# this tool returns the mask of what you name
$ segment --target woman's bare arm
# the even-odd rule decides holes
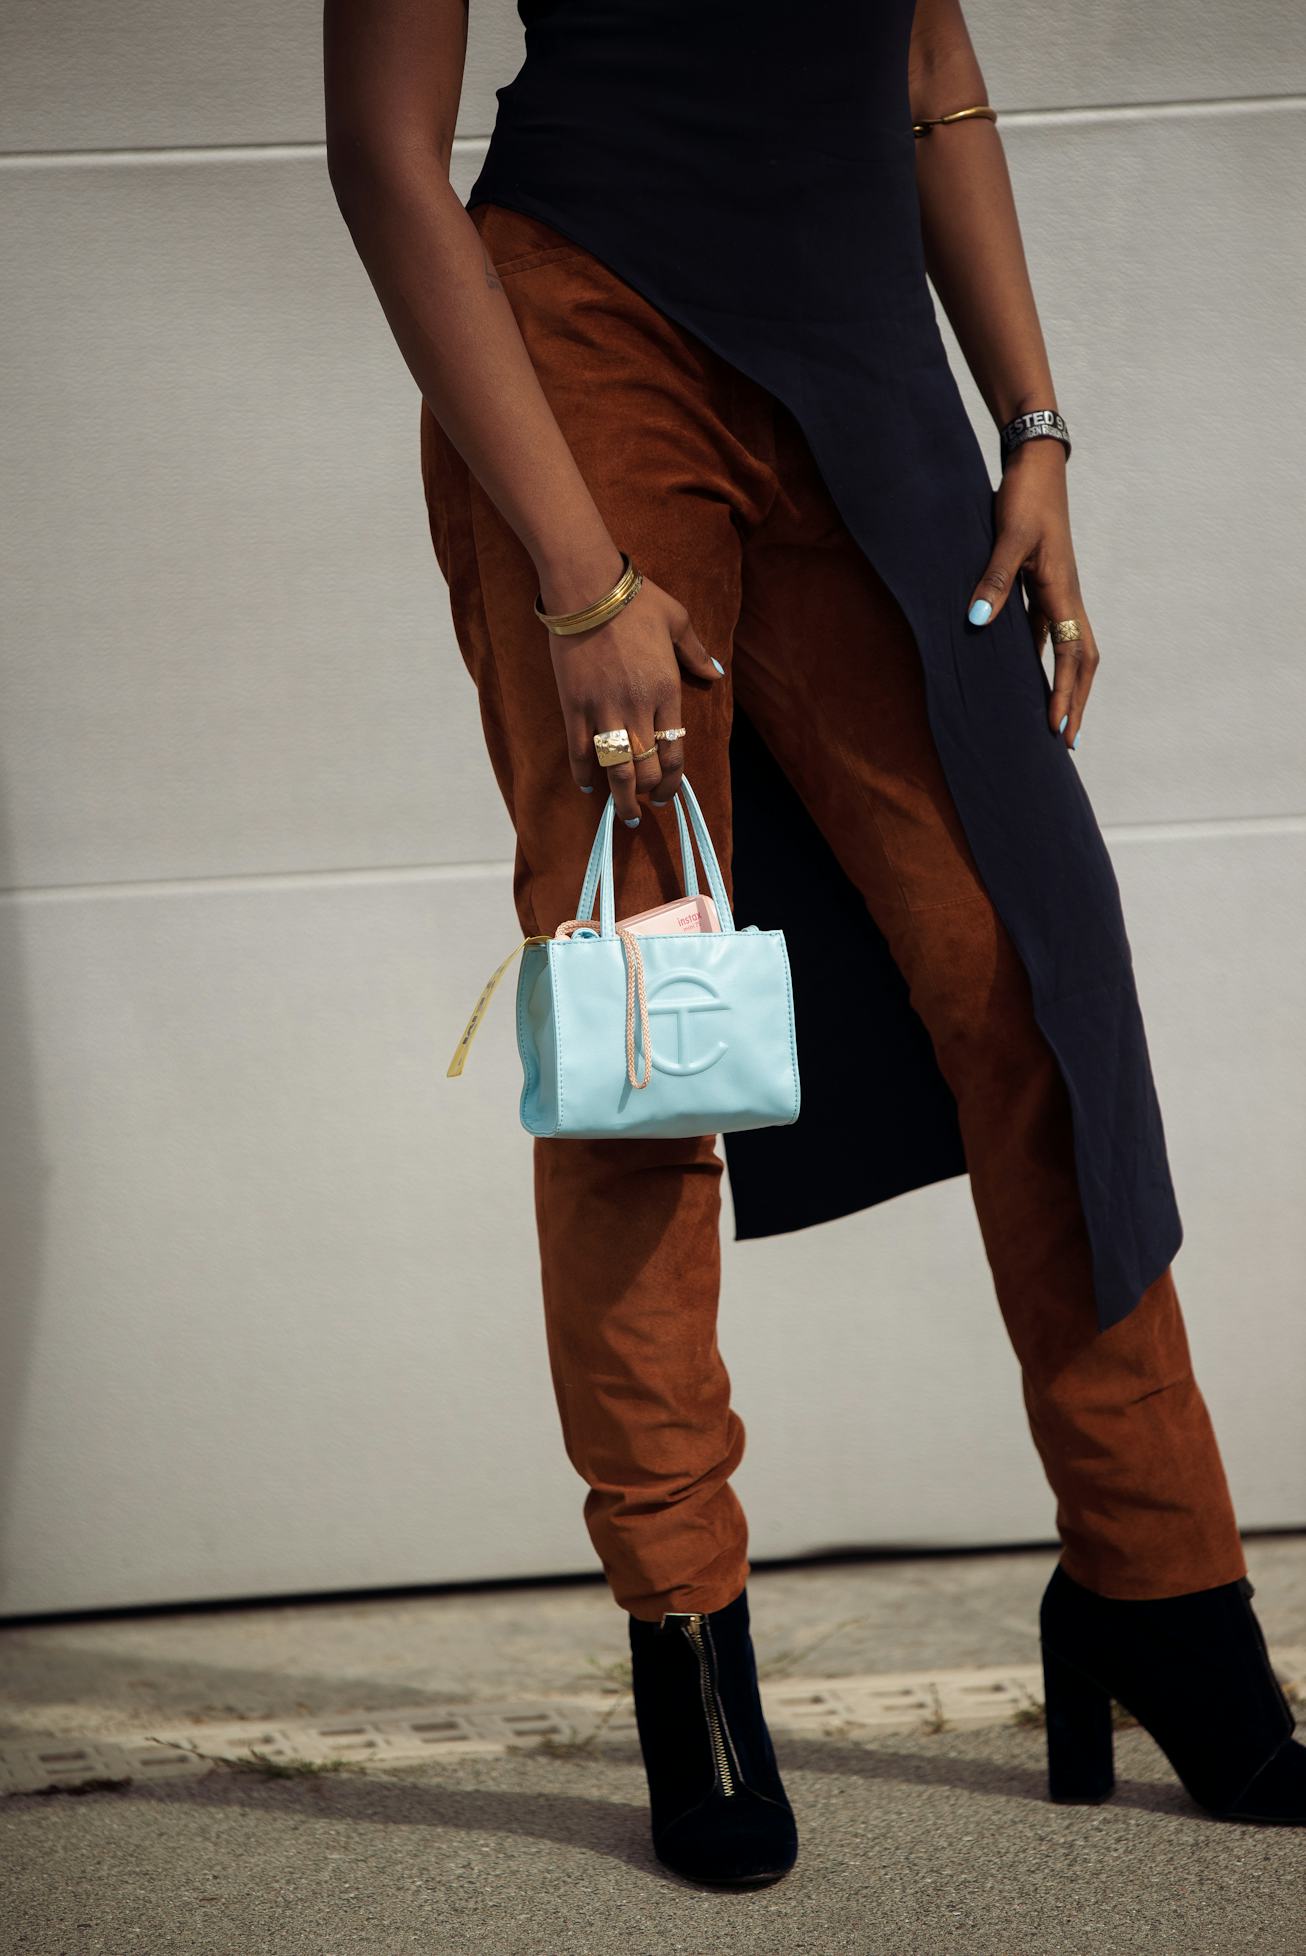
[[[545,609],[564,612],[590,603],[611,587],[621,572],[620,554],[554,417],[492,264],[448,177],[466,50],[467,0],[324,0],[324,62],[328,169],[337,202],[408,367],[439,423],[534,560]],[[608,626],[562,640],[539,628],[540,656],[553,655],[576,784],[592,789],[600,775],[591,744],[592,732],[627,724],[637,751],[651,744],[654,725],[678,723],[680,667],[712,684],[718,676],[679,604],[646,579],[645,589]],[[656,761],[605,771],[623,817],[637,819],[636,793],[671,794],[681,769]]]
[[[405,360],[438,421],[540,567],[546,608],[565,611],[587,603],[620,575],[620,557],[554,419],[490,261],[448,177],[463,72],[467,18],[466,0],[325,0],[324,47],[328,169],[337,201]]]
[[[972,374],[998,427],[1030,409],[1057,407],[1048,357],[1033,295],[1002,141],[993,122],[976,119],[934,129],[916,141],[918,186],[927,268]],[[1053,439],[1038,439],[1016,448],[1006,465],[996,502],[997,536],[993,553],[971,601],[994,617],[1023,576],[1038,644],[1049,621],[1077,616],[1084,636],[1079,642],[1057,647],[1049,724],[1074,746],[1099,655],[1083,606],[1070,532],[1063,446]],[[909,74],[913,121],[921,121],[987,102],[985,83],[957,0],[918,0],[913,27]]]
[[[971,371],[997,426],[1035,407],[1056,407],[1051,371],[1028,272],[1004,151],[996,125],[982,119],[938,128],[916,141],[917,173],[928,269]],[[911,46],[910,84],[913,120],[920,121],[988,101],[986,86],[957,0],[918,0]]]

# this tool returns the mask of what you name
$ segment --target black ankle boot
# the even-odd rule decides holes
[[[1247,1579],[1166,1599],[1131,1601],[1105,1598],[1077,1583],[1058,1565],[1044,1594],[1040,1614],[1045,1690],[1050,1797],[1055,1801],[1101,1802],[1114,1786],[1111,1699],[1123,1705],[1151,1735],[1194,1800],[1219,1819],[1306,1826],[1306,1748],[1290,1738],[1296,1721],[1271,1666],[1263,1633],[1251,1606],[1252,1585]]]
[[[660,1862],[678,1874],[701,1883],[755,1887],[779,1879],[793,1867],[797,1852],[796,1824],[780,1778],[759,1697],[745,1591],[729,1605],[712,1613],[667,1614],[660,1624],[630,1618],[634,1704],[651,1799],[653,1844]]]

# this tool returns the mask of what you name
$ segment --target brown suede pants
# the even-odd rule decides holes
[[[978,877],[927,727],[920,657],[901,611],[845,528],[790,411],[640,297],[595,258],[538,220],[488,204],[472,211],[555,413],[613,537],[658,584],[682,601],[729,683],[683,687],[686,765],[730,882],[729,730],[733,692],[785,769],[885,933],[958,1104],[972,1192],[1001,1311],[1020,1365],[1032,1435],[1054,1495],[1065,1568],[1078,1582],[1113,1598],[1158,1598],[1231,1581],[1246,1573],[1240,1537],[1170,1272],[1158,1277],[1126,1320],[1097,1332],[1064,1081],[1033,1017],[1028,979]],[[696,1140],[534,1141],[536,1205],[549,1354],[568,1456],[589,1487],[585,1519],[616,1601],[638,1617],[724,1607],[748,1577],[746,1522],[729,1480],[745,1444],[716,1337],[722,1160],[707,1136]],[[421,456],[431,529],[463,656],[476,685],[491,762],[517,833],[514,896],[523,933],[549,931],[572,914],[599,809],[571,780],[547,637],[531,611],[538,586],[529,556],[424,406]],[[673,812],[644,805],[640,829],[616,832],[618,916],[679,893]]]

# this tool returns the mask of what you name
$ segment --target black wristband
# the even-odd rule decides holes
[[[1015,448],[1030,440],[1050,437],[1062,443],[1068,459],[1072,447],[1065,421],[1056,410],[1047,409],[1034,411],[1017,417],[1005,425],[999,434],[1001,460],[1003,465]]]

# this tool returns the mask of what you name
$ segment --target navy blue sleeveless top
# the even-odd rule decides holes
[[[967,602],[993,545],[993,493],[988,468],[949,367],[925,273],[908,86],[911,0],[519,0],[527,51],[520,72],[501,89],[488,153],[466,203],[496,202],[540,219],[602,259],[626,283],[785,404],[797,419],[847,527],[900,604],[917,639],[938,755],[985,884],[1030,976],[1035,1013],[1068,1085],[1100,1325],[1121,1319],[1172,1259],[1182,1237],[1114,872],[1074,760],[1046,728],[1048,680],[1031,647],[1022,604],[1013,600],[982,633],[966,621]],[[965,1168],[953,1105],[877,932],[778,771],[744,724],[731,750],[736,903],[786,929],[793,961],[805,1109],[794,1126],[725,1136],[738,1236],[770,1234],[843,1213]],[[806,897],[823,880],[844,919],[845,944],[812,943],[802,915],[776,914],[785,885]],[[872,1059],[866,1102],[849,1110],[845,1088],[849,1040]],[[777,878],[775,850],[789,847],[790,873]]]

